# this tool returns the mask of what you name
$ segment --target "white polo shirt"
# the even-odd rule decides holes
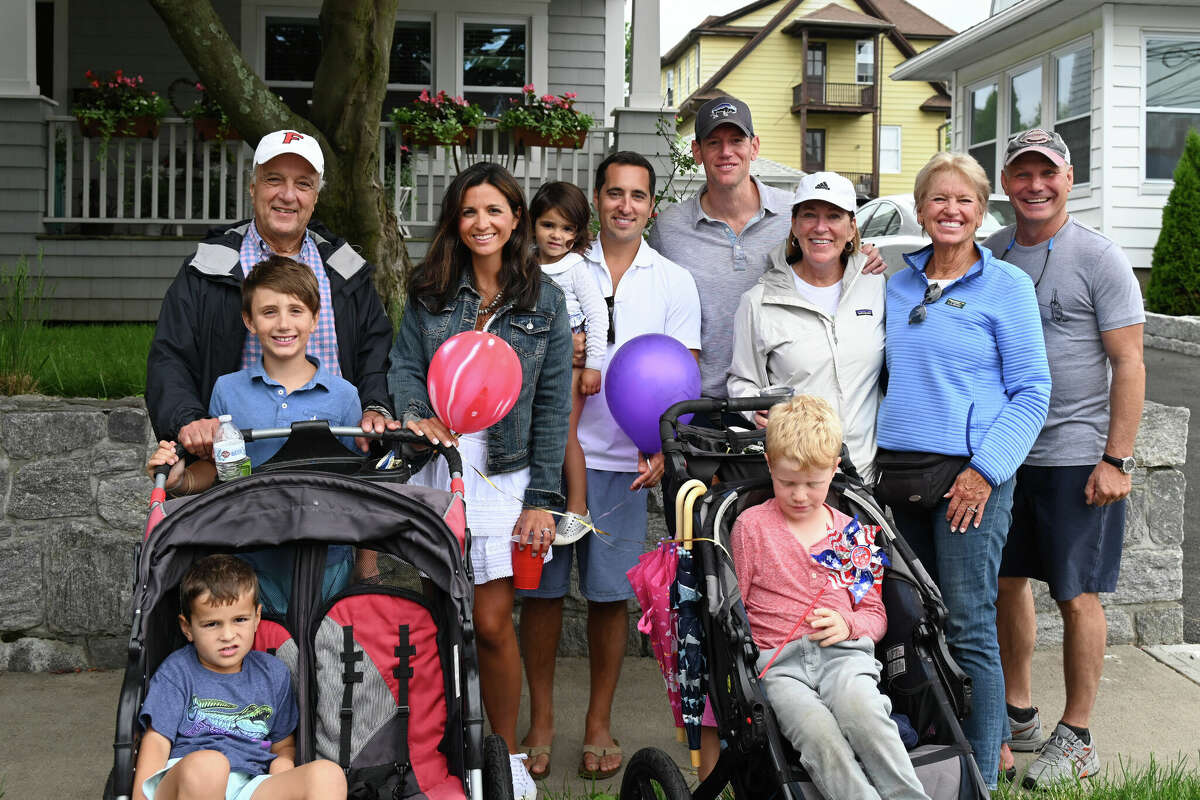
[[[620,428],[611,416],[605,396],[608,365],[620,346],[631,339],[644,334],[667,334],[693,350],[700,350],[701,317],[699,296],[693,277],[688,271],[666,258],[642,241],[634,260],[617,285],[613,310],[615,341],[607,346],[600,393],[587,398],[578,427],[578,437],[584,452],[588,468],[616,472],[636,472],[638,451],[632,441]],[[605,297],[614,296],[612,275],[604,259],[601,243],[598,238],[585,256],[584,263],[598,282]]]

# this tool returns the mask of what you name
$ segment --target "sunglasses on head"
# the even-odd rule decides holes
[[[942,297],[942,287],[936,283],[931,283],[927,285],[922,301],[911,310],[908,319],[908,324],[920,323],[926,320],[927,314],[926,306],[936,302]]]

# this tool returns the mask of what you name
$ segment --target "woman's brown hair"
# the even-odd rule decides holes
[[[536,226],[537,220],[550,209],[556,211],[577,230],[570,251],[582,254],[591,246],[590,224],[591,212],[588,200],[579,187],[563,180],[543,184],[535,194],[529,205],[531,225]]]
[[[435,233],[426,257],[413,271],[408,282],[408,292],[415,297],[434,297],[444,304],[451,302],[457,289],[462,269],[471,269],[471,252],[459,237],[458,222],[467,190],[485,183],[495,188],[504,196],[517,220],[516,226],[502,249],[499,279],[501,291],[519,307],[531,309],[535,306],[540,290],[541,270],[531,253],[532,231],[528,212],[520,186],[505,168],[490,162],[481,162],[470,166],[457,175],[445,192]]]

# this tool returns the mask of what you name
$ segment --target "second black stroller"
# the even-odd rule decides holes
[[[638,751],[627,766],[621,788],[621,800],[655,798],[709,800],[718,796],[728,783],[738,798],[822,798],[786,738],[781,735],[754,668],[758,657],[727,546],[734,521],[741,512],[772,497],[772,486],[764,455],[765,435],[751,426],[710,429],[678,422],[683,414],[713,415],[766,409],[781,397],[729,399],[703,399],[676,404],[664,414],[661,425],[665,460],[663,487],[666,508],[681,490],[694,496],[687,519],[667,518],[671,533],[688,524],[694,532],[693,559],[699,572],[700,606],[709,695],[724,747],[713,773],[691,793],[668,754],[653,747]],[[909,754],[928,795],[935,800],[984,800],[989,796],[959,722],[970,712],[971,682],[949,655],[943,634],[946,612],[939,590],[857,476],[843,451],[843,468],[836,474],[827,502],[863,522],[882,528],[882,545],[891,560],[882,589],[888,620],[887,635],[877,644],[876,657],[883,665],[881,688],[891,699],[895,713],[907,715],[920,740]]]

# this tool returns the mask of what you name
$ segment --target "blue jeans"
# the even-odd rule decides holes
[[[1008,723],[1005,705],[1004,683],[996,630],[996,602],[1000,561],[1011,520],[1011,511],[1015,479],[1011,478],[991,491],[979,528],[970,526],[966,533],[952,533],[947,519],[948,501],[943,501],[931,512],[892,509],[897,528],[939,586],[948,611],[946,637],[952,656],[973,681],[973,705],[971,714],[963,722],[964,732],[974,751],[976,761],[990,789],[996,789],[1001,744],[1007,736]]]

